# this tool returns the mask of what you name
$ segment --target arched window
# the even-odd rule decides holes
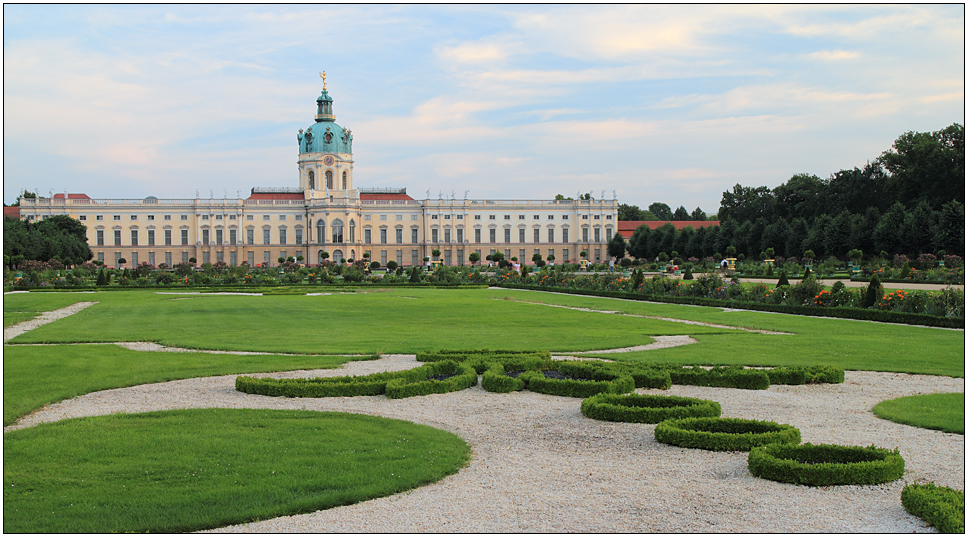
[[[344,170],[342,173],[342,189],[345,190],[347,189],[347,171]]]
[[[315,176],[314,171],[310,170],[308,173],[309,187],[311,190],[315,189]]]
[[[326,170],[325,174],[326,182],[326,188],[331,189],[333,189],[333,174],[331,170]]]
[[[355,220],[351,220],[349,226],[349,242],[354,244],[355,240],[355,229],[356,227]]]
[[[332,242],[338,244],[343,243],[343,222],[339,219],[335,219],[332,224]]]
[[[325,221],[321,219],[317,221],[317,240],[319,244],[325,244]]]
[[[338,249],[333,251],[333,260],[336,264],[340,263],[343,258],[343,254],[341,250]]]

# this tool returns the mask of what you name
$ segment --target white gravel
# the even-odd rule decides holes
[[[465,439],[474,448],[470,466],[439,482],[397,495],[324,511],[223,528],[222,532],[363,532],[367,533],[440,532],[772,532],[930,532],[934,529],[904,510],[899,497],[905,482],[931,482],[964,490],[964,436],[910,427],[875,418],[869,408],[883,400],[920,393],[964,392],[964,379],[887,373],[847,372],[844,385],[777,386],[761,391],[684,386],[638,392],[702,397],[720,402],[724,416],[771,420],[799,427],[804,442],[899,447],[908,467],[904,480],[878,486],[803,487],[754,478],[746,468],[747,453],[716,453],[658,444],[653,437],[654,425],[611,423],[584,418],[579,411],[580,400],[526,392],[491,394],[477,387],[455,393],[391,400],[383,396],[343,398],[276,398],[235,392],[234,375],[176,381],[97,392],[45,407],[5,431],[73,417],[187,408],[262,408],[352,412],[407,420],[451,431]],[[271,375],[288,377],[358,375],[418,366],[412,355],[388,355],[378,361],[350,362],[341,370],[298,371]]]
[[[4,343],[17,336],[41,326],[71,315],[97,303],[98,302],[79,302],[70,306],[56,310],[42,313],[38,317],[4,328],[4,334],[3,339]]]

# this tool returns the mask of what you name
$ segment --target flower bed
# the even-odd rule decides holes
[[[792,426],[773,422],[730,418],[686,418],[661,421],[657,426],[654,433],[656,440],[664,443],[682,447],[703,449],[714,451],[748,451],[755,447],[775,443],[799,445],[801,439],[799,430]]]
[[[965,533],[965,492],[947,487],[939,487],[933,484],[907,484],[902,491],[901,498],[902,504],[907,511],[931,524],[941,533]]]
[[[718,402],[700,399],[674,396],[644,395],[636,394],[626,395],[606,394],[602,393],[588,398],[582,402],[581,411],[584,416],[594,419],[609,421],[641,423],[657,423],[670,419],[697,417],[720,417],[721,408]]]
[[[776,444],[752,448],[748,458],[748,466],[751,473],[758,477],[775,481],[813,486],[846,485],[864,485],[884,483],[896,480],[903,476],[905,463],[897,450],[891,451],[873,446],[865,447],[816,444],[809,443],[796,446]]]

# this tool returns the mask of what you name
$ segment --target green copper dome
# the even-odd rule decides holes
[[[352,153],[352,132],[336,124],[332,108],[332,100],[326,88],[324,71],[321,75],[324,82],[322,92],[316,100],[317,110],[315,117],[315,123],[297,135],[301,153]]]

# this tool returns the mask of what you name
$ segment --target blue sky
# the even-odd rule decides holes
[[[260,5],[224,6],[4,5],[4,201],[12,204],[21,190],[85,193],[95,198],[174,198],[247,196],[252,186],[297,186],[297,130],[311,125],[324,69],[338,124],[353,129],[356,187],[406,187],[413,198],[446,196],[505,199],[544,199],[586,192],[646,208],[653,201],[714,213],[732,185],[776,187],[798,172],[823,176],[873,160],[905,131],[935,131],[965,119],[964,5],[737,6],[358,6]]]

